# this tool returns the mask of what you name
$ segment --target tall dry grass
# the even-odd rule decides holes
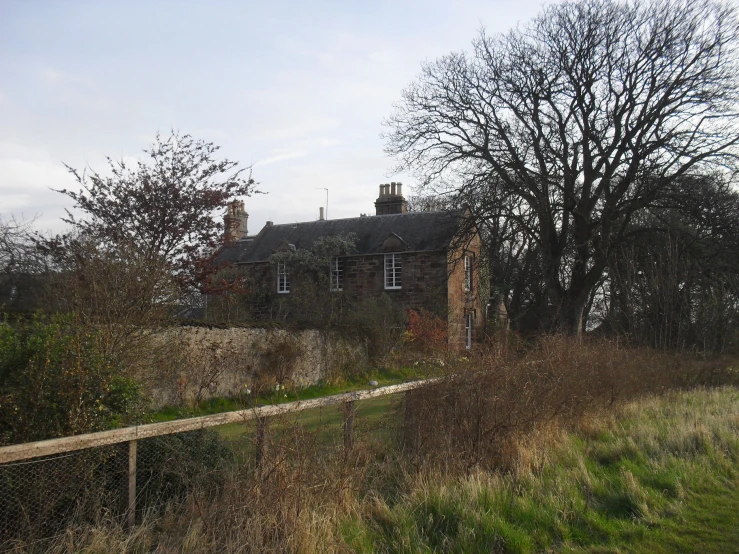
[[[352,534],[345,537],[355,552],[634,552],[667,551],[694,552],[734,551],[731,537],[719,541],[710,533],[674,531],[690,523],[701,526],[714,525],[724,531],[736,528],[737,514],[714,517],[712,507],[693,504],[691,510],[685,509],[698,489],[719,501],[735,494],[739,467],[739,390],[733,387],[707,389],[702,387],[688,391],[671,391],[663,395],[640,398],[583,421],[574,434],[558,426],[543,426],[516,441],[517,453],[508,471],[491,471],[478,467],[462,473],[448,471],[449,467],[426,467],[411,474],[403,490],[391,498],[377,495],[362,503],[362,515],[352,520]]]
[[[356,477],[354,468],[367,463],[354,456],[350,459],[338,453],[322,450],[316,443],[316,434],[294,426],[267,436],[261,465],[257,468],[253,458],[236,458],[218,471],[219,486],[213,487],[214,479],[203,479],[200,475],[188,484],[189,492],[183,497],[173,498],[166,506],[148,510],[132,533],[126,531],[120,518],[102,518],[94,525],[73,525],[50,545],[19,543],[13,552],[85,552],[91,554],[118,552],[196,553],[306,552],[344,552],[336,523],[342,516]]]
[[[505,355],[485,351],[445,364],[449,374],[438,383],[412,392],[404,408],[388,416],[407,419],[403,434],[392,448],[360,434],[350,454],[320,446],[317,435],[294,425],[286,433],[272,434],[260,469],[243,460],[224,469],[217,490],[194,483],[189,493],[160,511],[147,513],[131,535],[114,520],[102,520],[95,526],[73,526],[51,546],[51,552],[187,552],[293,552],[302,553],[388,550],[373,543],[378,533],[391,541],[397,533],[399,551],[414,536],[392,530],[401,522],[394,504],[408,507],[406,520],[413,521],[413,505],[445,504],[444,498],[484,497],[490,488],[514,495],[505,475],[516,475],[520,484],[553,463],[550,445],[563,442],[568,427],[601,433],[615,409],[634,398],[705,384],[736,383],[736,374],[725,361],[672,356],[648,350],[625,349],[610,341],[580,342],[550,336],[522,349],[509,349]],[[636,481],[624,474],[625,498],[639,509],[651,510]],[[569,485],[561,489],[536,490],[555,504],[561,500],[567,515]],[[443,529],[453,514],[429,515],[433,529]],[[572,471],[579,483],[587,484],[588,474],[581,460]],[[680,433],[670,448],[690,448],[688,434]],[[452,490],[460,478],[464,484],[462,492]],[[17,552],[33,550],[21,544]],[[624,437],[623,449],[631,448]]]
[[[644,348],[637,349],[620,347],[617,342],[604,340],[585,341],[559,336],[547,336],[524,348],[508,349],[503,356],[499,349],[481,351],[447,366],[448,375],[437,383],[417,390],[411,395],[412,429],[406,429],[406,445],[417,461],[436,466],[445,466],[454,471],[478,467],[490,469],[508,469],[517,457],[516,444],[521,437],[550,426],[573,426],[636,397],[702,385],[718,385],[738,382],[727,360],[703,360],[684,355],[675,355]]]

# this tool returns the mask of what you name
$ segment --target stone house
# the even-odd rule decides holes
[[[484,326],[484,305],[479,284],[481,239],[467,211],[408,212],[400,183],[380,185],[375,215],[333,220],[324,219],[321,207],[319,220],[299,223],[279,224],[268,222],[257,235],[249,236],[247,232],[248,215],[239,201],[230,204],[224,221],[231,239],[230,244],[221,251],[219,260],[231,264],[260,284],[264,293],[252,305],[253,319],[263,318],[270,304],[291,294],[296,285],[286,264],[269,259],[277,252],[308,250],[322,237],[352,236],[357,238],[351,255],[331,257],[328,283],[333,294],[343,294],[351,298],[363,298],[385,294],[397,305],[408,308],[424,308],[442,317],[447,323],[449,346],[455,349],[469,348]]]

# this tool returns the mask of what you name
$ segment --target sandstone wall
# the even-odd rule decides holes
[[[142,380],[155,408],[169,404],[187,404],[210,398],[238,396],[247,390],[278,384],[303,387],[363,369],[367,361],[363,347],[316,330],[294,331],[241,328],[227,328],[181,327],[164,332],[158,337],[166,352],[155,373]]]
[[[482,300],[480,296],[480,271],[479,264],[481,245],[479,235],[475,235],[466,248],[450,252],[448,263],[450,270],[448,281],[448,329],[449,345],[451,349],[459,351],[464,350],[466,346],[466,325],[465,318],[468,314],[472,316],[472,341],[478,340],[484,329],[484,314]],[[467,290],[465,286],[465,274],[464,259],[465,255],[472,255],[474,261],[472,267],[472,290]]]

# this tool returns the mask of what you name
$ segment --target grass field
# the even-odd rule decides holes
[[[552,424],[521,438],[510,458],[516,462],[504,472],[472,468],[461,474],[405,465],[401,458],[386,457],[387,448],[374,449],[370,457],[351,458],[353,468],[307,465],[304,469],[325,471],[318,481],[327,483],[319,490],[288,475],[282,461],[263,479],[252,482],[228,481],[225,492],[209,502],[205,493],[196,494],[181,507],[145,521],[132,535],[115,526],[71,529],[53,549],[57,552],[282,552],[491,553],[567,552],[612,553],[739,553],[739,389],[728,388],[671,393],[630,402],[611,414],[585,420],[570,430]],[[306,413],[303,423],[316,432],[340,431],[340,414]],[[364,416],[368,427],[393,414],[393,403],[368,406]],[[240,441],[241,432],[224,433],[232,441]]]
[[[166,406],[148,415],[150,422],[161,422],[184,418],[239,410],[252,406],[256,406],[306,400],[371,388],[369,381],[375,380],[379,387],[401,383],[410,380],[421,379],[436,375],[438,371],[432,375],[425,372],[420,372],[415,368],[399,368],[395,369],[381,368],[369,373],[365,376],[351,380],[345,380],[333,383],[321,383],[303,388],[289,388],[276,391],[270,389],[257,396],[246,396],[226,398],[221,397],[206,400],[195,406]]]
[[[508,474],[473,471],[463,477],[421,472],[407,489],[395,497],[374,497],[358,515],[343,522],[343,536],[352,550],[359,552],[697,552],[739,552],[739,392],[735,389],[673,393],[628,404],[618,415],[586,422],[578,431],[568,433],[555,429],[540,429],[539,434],[519,443],[518,464]]]
[[[289,431],[293,426],[300,426],[304,431],[316,434],[317,445],[327,447],[341,444],[344,416],[341,406],[330,406],[302,411],[275,419],[270,425],[270,429],[279,435]],[[393,429],[397,429],[398,421],[395,411],[402,400],[402,393],[398,395],[391,395],[355,402],[355,417],[354,426],[356,434],[366,439],[370,436],[377,438],[390,438]],[[216,427],[219,434],[233,444],[249,448],[255,433],[256,423],[252,420],[245,424],[232,424]]]
[[[724,360],[704,361],[599,342],[581,344],[546,336],[529,351],[506,360],[496,357],[460,361],[451,377],[405,395],[356,402],[354,447],[344,450],[341,407],[330,407],[270,418],[257,465],[254,422],[223,426],[203,434],[205,451],[195,448],[167,459],[166,475],[177,479],[183,493],[149,512],[131,535],[114,519],[69,526],[53,552],[215,552],[378,553],[690,552],[739,552],[739,387],[699,388],[702,382],[736,384],[733,366]],[[359,382],[317,387],[300,393],[302,399],[367,387]],[[251,402],[294,401],[295,394],[279,390]],[[199,414],[229,408],[214,401],[198,407]],[[401,372],[375,379],[384,385],[409,377]],[[406,413],[413,427],[403,428]]]

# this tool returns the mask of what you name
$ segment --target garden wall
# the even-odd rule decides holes
[[[150,364],[153,369],[138,376],[155,408],[169,404],[188,404],[215,397],[230,397],[244,394],[247,389],[279,385],[303,387],[362,370],[366,363],[366,352],[362,346],[318,330],[289,331],[277,329],[182,327],[163,331],[156,339],[166,348],[156,349],[163,353],[158,363]]]

